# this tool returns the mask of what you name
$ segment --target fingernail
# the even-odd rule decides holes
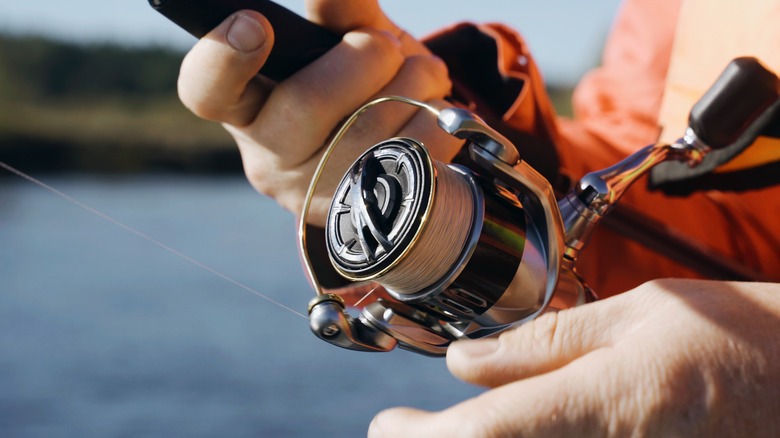
[[[490,355],[496,352],[499,346],[499,342],[498,339],[484,339],[480,340],[471,340],[454,342],[449,348],[450,350],[454,350],[454,353],[471,358],[475,358]]]
[[[227,32],[226,38],[229,45],[239,52],[249,52],[259,49],[265,42],[266,36],[263,28],[259,22],[251,17],[243,14],[236,15]]]

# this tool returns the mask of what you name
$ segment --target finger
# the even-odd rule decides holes
[[[439,420],[437,414],[409,408],[394,408],[383,411],[376,415],[369,426],[368,434],[368,438],[387,438],[402,437],[406,438],[423,437],[435,437],[439,436],[456,437],[452,432],[446,429],[451,429],[451,425],[447,424],[443,421]]]
[[[256,75],[267,58],[273,45],[274,35],[269,22],[259,13],[252,11],[241,11],[228,18],[198,42],[186,56],[182,64],[178,82],[179,95],[184,105],[201,118],[242,126],[254,119],[270,88],[269,82]]]
[[[462,141],[448,134],[437,126],[435,115],[411,105],[398,102],[387,102],[373,107],[358,118],[337,146],[337,152],[332,155],[315,196],[329,201],[336,186],[358,156],[370,147],[388,138],[401,136],[415,139],[426,145],[434,158],[448,163],[461,147]],[[418,55],[407,59],[394,79],[374,97],[394,95],[404,96],[423,102],[435,102],[435,106],[442,108],[450,106],[441,98],[449,93],[450,87],[446,66],[436,57],[425,55]],[[310,163],[299,169],[313,172],[324,151],[321,150],[310,159]],[[311,177],[308,171],[303,177]]]
[[[613,383],[600,380],[597,385],[591,371],[610,359],[607,355],[593,355],[581,359],[574,365],[560,369],[555,372],[516,382],[494,389],[440,412],[428,412],[405,408],[394,408],[379,413],[369,426],[369,437],[428,437],[433,436],[462,437],[493,437],[516,436],[532,437],[603,436],[607,419],[614,418],[609,409],[598,397],[611,389],[596,386],[609,386]]]
[[[344,149],[350,148],[356,151],[350,154],[350,162],[371,145],[388,138],[397,136],[419,112],[428,123],[422,125],[429,130],[442,130],[436,125],[434,116],[426,111],[419,111],[418,107],[396,102],[377,105],[361,116],[350,129],[343,140],[342,154]],[[449,94],[451,87],[446,65],[437,57],[428,55],[417,55],[406,59],[398,73],[389,84],[377,93],[373,98],[384,96],[402,96],[424,102],[441,99]]]
[[[307,222],[324,226],[328,209],[336,187],[354,160],[369,147],[389,137],[377,138],[375,133],[368,132],[369,128],[363,126],[362,131],[374,140],[366,140],[356,136],[348,140],[342,140],[337,147],[337,152],[331,156],[324,173],[320,177],[316,190],[312,198]],[[323,148],[307,162],[292,171],[275,174],[273,179],[265,178],[258,178],[256,173],[250,180],[257,190],[270,196],[290,211],[296,214],[300,213],[309,182],[324,153]],[[415,139],[425,145],[433,158],[446,163],[450,162],[463,146],[463,141],[447,133],[438,127],[434,115],[419,109],[400,131],[390,135]],[[450,106],[445,100],[435,99],[427,102],[438,108]],[[257,158],[252,162],[271,162],[270,158]],[[371,123],[380,130],[384,130],[380,123]],[[234,136],[240,140],[241,132],[233,132]],[[287,187],[283,192],[275,190],[276,187]],[[346,137],[351,137],[355,126],[353,126]],[[264,152],[257,150],[256,155]],[[244,148],[241,155],[245,156]],[[396,106],[391,109],[400,108]]]
[[[356,108],[387,85],[392,79],[403,63],[398,41],[386,32],[367,29],[346,34],[342,42],[330,51],[274,88],[266,104],[261,110],[248,134],[276,155],[274,166],[280,169],[292,169],[311,159],[321,148],[335,126]]]
[[[402,29],[386,16],[376,0],[306,0],[306,8],[309,19],[337,33],[345,33],[360,28],[370,27],[387,31],[394,35],[401,40],[403,53],[407,56],[418,54],[428,54],[429,52],[423,44],[406,34]]]
[[[316,163],[309,161],[319,153],[335,126],[361,104],[378,93],[393,77],[406,57],[419,53],[429,54],[424,46],[392,25],[382,21],[383,14],[374,1],[374,12],[364,13],[373,1],[355,2],[348,0],[344,3],[322,0],[319,4],[337,8],[374,25],[367,29],[345,35],[343,42],[313,63],[274,88],[258,115],[241,129],[226,126],[236,139],[245,165],[245,171],[254,187],[275,199],[286,208],[296,213],[300,212],[303,191],[294,188],[306,188]],[[437,84],[449,88],[449,81],[445,78]],[[360,34],[369,35],[368,43],[360,41]],[[314,207],[323,203],[314,200],[312,211],[319,211]],[[358,25],[359,21],[354,22],[341,30]],[[350,164],[355,157],[349,156],[345,162]],[[395,36],[400,32],[402,43]],[[367,21],[366,17],[380,17]]]
[[[501,334],[498,338],[456,342],[448,348],[447,364],[453,374],[469,383],[492,387],[555,370],[595,350],[613,345],[629,330],[632,322],[630,301],[618,296],[599,302],[554,313],[547,313],[534,320]]]
[[[407,137],[421,142],[435,159],[446,163],[450,162],[463,146],[463,141],[447,133],[438,127],[434,115],[419,109],[399,132],[385,133],[386,126],[374,119],[369,123],[365,123],[356,131],[358,123],[349,130],[347,136],[337,146],[318,182],[317,189],[312,198],[307,219],[309,223],[324,225],[331,200],[337,186],[354,160],[369,147],[389,137]],[[288,210],[296,214],[300,213],[309,182],[322,157],[325,149],[321,149],[308,161],[292,171],[276,174],[272,180],[254,177],[250,178],[256,189],[271,196]],[[435,99],[427,102],[439,108],[450,106],[446,101]],[[401,104],[391,105],[384,104],[396,112],[395,117],[403,114],[399,109]],[[283,192],[275,190],[275,186],[289,188]],[[256,162],[271,162],[267,159],[252,160]],[[241,133],[233,133],[239,139]],[[373,126],[377,132],[371,132]]]

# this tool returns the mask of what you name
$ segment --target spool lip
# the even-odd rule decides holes
[[[337,187],[328,212],[326,227],[326,243],[329,257],[335,269],[345,278],[355,281],[372,280],[385,274],[403,260],[419,238],[430,216],[436,184],[435,171],[431,157],[422,144],[414,139],[398,137],[383,141],[370,148],[355,161]]]

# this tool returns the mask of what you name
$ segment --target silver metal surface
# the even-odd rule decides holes
[[[346,313],[343,301],[335,295],[321,294],[314,298],[309,305],[310,328],[315,335],[325,341],[343,348],[360,351],[376,351],[381,352],[393,350],[397,344],[397,340],[360,319],[354,318]]]
[[[453,334],[452,330],[445,329],[448,323],[435,319],[426,313],[401,303],[395,303],[380,301],[367,306],[362,313],[362,317],[371,324],[392,335],[399,343],[400,348],[431,356],[441,356],[446,354],[447,345],[460,337]]]
[[[683,161],[692,166],[697,166],[711,149],[697,139],[693,131],[688,129],[685,136],[673,144],[660,143],[647,146],[630,155],[613,166],[587,174],[578,182],[574,190],[557,204],[564,223],[565,230],[566,258],[575,262],[579,253],[585,246],[592,232],[604,216],[608,214],[617,204],[627,190],[638,180],[644,176],[655,166],[669,160]]]
[[[682,149],[687,162],[692,167],[699,164],[706,154],[713,150],[712,148],[701,140],[692,128],[688,127],[684,136],[671,145],[672,148],[678,149]]]
[[[440,127],[450,134],[458,138],[466,139],[479,144],[481,148],[503,162],[510,165],[515,165],[520,159],[517,150],[509,140],[497,131],[490,127],[479,117],[467,110],[460,108],[447,108],[440,111],[437,121]]]
[[[298,236],[299,250],[303,259],[305,271],[317,295],[323,294],[322,287],[308,254],[308,244],[307,227],[312,200],[331,156],[342,139],[360,116],[370,109],[378,105],[396,102],[424,109],[438,118],[439,110],[430,104],[400,96],[385,96],[373,100],[363,105],[347,118],[345,122],[338,129],[325,149],[312,177],[302,206],[298,228]]]
[[[564,231],[552,188],[546,180],[528,165],[521,161],[514,146],[505,138],[468,111],[459,109],[444,109],[436,120],[443,129],[454,136],[468,140],[472,157],[487,174],[501,181],[520,197],[516,202],[521,203],[526,219],[526,247],[521,254],[521,259],[512,281],[518,286],[509,294],[503,295],[486,311],[480,307],[487,303],[486,299],[467,291],[453,291],[448,295],[468,298],[459,303],[444,297],[444,293],[466,264],[475,248],[483,221],[484,209],[481,191],[468,170],[454,168],[470,182],[476,204],[474,225],[467,244],[451,270],[432,286],[411,295],[392,295],[396,302],[382,301],[367,306],[358,319],[348,316],[341,305],[325,299],[313,305],[310,313],[313,332],[323,340],[345,348],[373,351],[382,351],[395,345],[387,340],[382,335],[395,340],[403,348],[431,355],[443,355],[449,342],[462,337],[481,337],[500,331],[519,321],[531,319],[545,310],[554,293],[560,273],[564,244]],[[471,308],[471,301],[477,307]]]
[[[533,318],[544,310],[555,292],[556,287],[561,267],[561,262],[564,252],[564,229],[553,190],[548,181],[532,168],[522,161],[514,166],[510,166],[483,149],[477,144],[472,144],[470,148],[471,157],[483,168],[495,177],[504,182],[522,196],[521,201],[526,211],[529,219],[539,231],[541,243],[539,247],[543,252],[546,263],[545,288],[539,293],[542,298],[540,308],[528,317]]]
[[[550,299],[547,295],[548,263],[545,256],[547,252],[542,241],[541,234],[531,222],[526,229],[526,242],[521,262],[509,286],[499,300],[491,306],[489,310],[475,318],[474,322],[479,324],[481,330],[499,331],[516,324],[534,317],[548,305]]]

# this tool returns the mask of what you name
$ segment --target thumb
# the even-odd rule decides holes
[[[604,379],[590,378],[590,370],[597,368],[605,361],[604,357],[591,356],[588,362],[579,367],[570,367],[534,378],[515,382],[491,390],[438,412],[429,412],[408,408],[394,408],[382,411],[374,418],[369,427],[368,438],[487,437],[559,437],[608,436],[604,421],[616,418],[603,402]]]
[[[490,387],[496,387],[518,380],[546,373],[558,369],[591,351],[613,345],[625,328],[622,322],[632,318],[625,318],[626,309],[616,309],[625,301],[615,297],[610,299],[555,313],[551,312],[502,334],[497,338],[454,342],[447,350],[447,365],[455,376],[470,383]]]
[[[257,76],[257,72],[266,61],[274,44],[274,35],[272,27],[265,17],[255,11],[245,10],[231,15],[217,27],[200,40],[196,44],[183,60],[178,81],[178,89],[181,100],[189,109],[202,118],[242,126],[252,121],[268,95],[271,86]]]

